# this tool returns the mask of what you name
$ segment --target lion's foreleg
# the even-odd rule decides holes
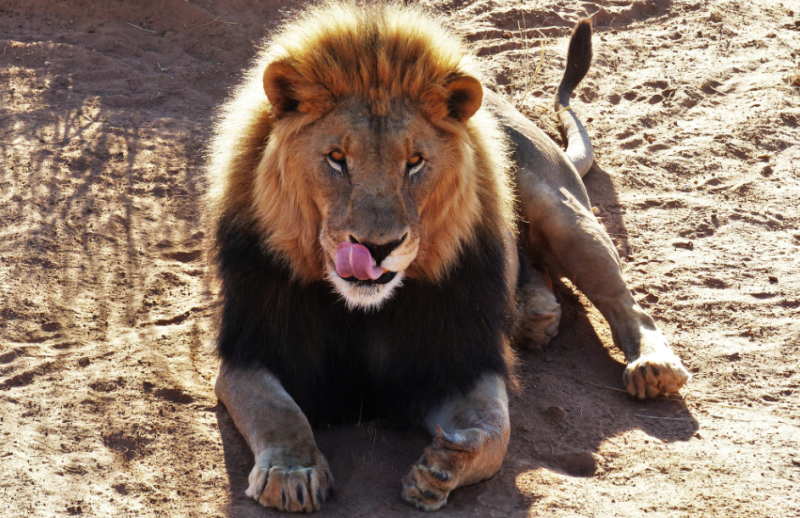
[[[672,351],[665,338],[652,319],[634,300],[622,277],[619,258],[606,232],[584,205],[563,191],[554,194],[551,190],[550,206],[545,216],[537,222],[538,234],[543,237],[548,263],[563,273],[592,301],[609,323],[615,344],[624,352],[628,364],[623,381],[629,393],[639,398],[654,397],[663,392],[667,393],[677,391],[691,377],[680,360]]]
[[[426,427],[434,436],[434,440],[403,480],[403,498],[417,507],[429,511],[436,510],[445,505],[450,492],[457,487],[472,484],[493,476],[500,468],[506,452],[509,440],[508,398],[504,381],[497,375],[487,375],[480,379],[473,390],[465,396],[452,399],[427,415],[425,421]]]
[[[249,486],[245,493],[265,506],[293,512],[319,510],[333,484],[333,480],[328,463],[316,445],[310,425],[302,411],[283,388],[277,378],[265,369],[242,369],[223,364],[220,368],[215,386],[215,394],[224,403],[234,422],[255,455],[255,464],[249,476]]]

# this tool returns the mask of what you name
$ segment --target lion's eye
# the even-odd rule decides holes
[[[347,165],[344,153],[339,150],[334,150],[327,155],[327,162],[332,168],[340,173],[345,174],[347,170]]]
[[[408,176],[410,177],[414,175],[420,171],[424,166],[426,162],[421,155],[416,154],[409,158],[406,167]]]

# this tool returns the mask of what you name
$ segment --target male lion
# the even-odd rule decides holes
[[[217,347],[223,362],[214,388],[256,456],[246,493],[264,505],[287,511],[318,511],[334,482],[327,462],[315,444],[311,425],[383,417],[404,425],[423,423],[435,438],[403,480],[402,497],[422,510],[440,509],[453,489],[491,477],[500,468],[510,439],[506,384],[511,378],[510,338],[540,347],[556,334],[560,313],[548,276],[534,263],[569,278],[602,311],[629,363],[623,381],[630,393],[641,398],[678,390],[690,377],[651,318],[636,304],[622,280],[616,251],[593,215],[580,176],[593,162],[587,132],[568,108],[569,96],[586,73],[591,60],[591,24],[581,20],[572,36],[566,72],[555,99],[569,144],[566,154],[500,97],[483,89],[471,55],[460,40],[418,9],[386,4],[367,6],[334,3],[310,9],[269,41],[233,98],[223,107],[210,152],[211,209],[216,220],[216,248],[223,304]]]

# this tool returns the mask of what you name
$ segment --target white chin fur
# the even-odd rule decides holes
[[[398,272],[396,276],[389,282],[385,284],[362,285],[346,281],[342,278],[334,271],[329,270],[327,276],[329,280],[334,286],[337,292],[341,295],[349,309],[362,309],[366,310],[375,309],[379,309],[383,303],[390,299],[395,289],[401,285],[404,277],[403,272]]]

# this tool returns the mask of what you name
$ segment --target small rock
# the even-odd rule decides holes
[[[777,284],[778,282],[778,278],[775,276],[768,276],[769,283],[772,284]]]
[[[550,406],[541,412],[544,416],[557,420],[563,420],[566,416],[566,412],[563,408],[556,406]]]
[[[774,170],[773,169],[769,164],[762,169],[761,174],[764,176],[768,176],[772,174]]]
[[[677,241],[672,243],[672,246],[676,248],[682,248],[690,251],[694,249],[694,244],[690,241]]]
[[[727,287],[727,283],[723,280],[718,278],[710,277],[703,280],[703,284],[706,286],[717,289],[723,289]]]
[[[504,32],[502,37],[508,39],[512,37],[512,34],[509,32]]]
[[[600,207],[592,207],[592,212],[595,217],[599,216],[601,212],[599,208]]]

